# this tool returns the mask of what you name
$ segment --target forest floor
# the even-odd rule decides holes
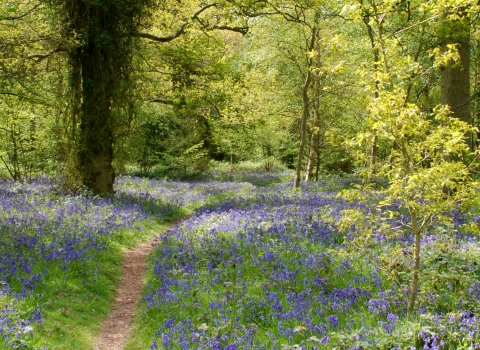
[[[132,319],[137,308],[143,287],[143,283],[147,260],[155,244],[158,239],[158,235],[146,242],[141,244],[127,251],[123,262],[122,271],[122,277],[112,310],[107,318],[102,325],[102,329],[94,349],[97,350],[122,350],[128,339],[128,336],[132,330]]]
[[[75,349],[208,349],[216,348],[281,349],[386,348],[444,349],[477,348],[480,343],[479,321],[480,284],[479,199],[464,210],[451,211],[448,222],[434,222],[422,238],[422,292],[418,294],[416,312],[409,315],[405,301],[409,291],[414,240],[404,223],[409,217],[393,203],[388,210],[372,212],[372,208],[383,207],[381,190],[362,202],[349,202],[338,198],[338,192],[357,183],[355,178],[342,178],[302,184],[302,191],[291,191],[291,182],[257,184],[251,175],[248,180],[183,182],[124,177],[119,180],[119,195],[112,199],[58,194],[52,183],[14,184],[9,181],[0,182],[0,282],[2,310],[0,322],[0,349],[25,348],[66,350]],[[364,226],[340,228],[341,219],[352,212],[365,218],[362,223],[392,228],[371,236],[357,250],[356,243],[364,240]]]

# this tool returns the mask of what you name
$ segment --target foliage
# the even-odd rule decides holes
[[[0,178],[8,177],[18,180],[25,180],[46,173],[53,173],[62,167],[58,163],[64,161],[62,150],[65,140],[62,132],[63,122],[60,117],[64,111],[64,75],[65,61],[53,54],[58,45],[65,45],[59,34],[51,31],[58,26],[51,9],[36,1],[5,1],[0,11],[0,86]]]
[[[304,348],[395,348],[475,348],[478,343],[478,266],[477,218],[475,173],[478,153],[470,154],[463,141],[476,139],[476,130],[454,118],[457,108],[472,105],[472,114],[478,120],[478,1],[373,1],[233,1],[111,1],[4,0],[0,9],[0,179],[11,178],[0,185],[1,281],[3,346],[36,347],[47,337],[66,349],[88,346],[118,276],[119,249],[160,228],[161,223],[203,206],[194,217],[174,229],[158,249],[146,306],[156,326],[143,319],[145,347],[184,341],[199,347]],[[463,102],[449,108],[440,105],[450,82],[439,81],[446,68],[456,67],[471,55],[471,83],[464,83]],[[275,172],[294,165],[300,139],[299,117],[303,113],[305,124],[299,168],[319,177],[319,185],[304,184],[298,192],[290,193],[282,181],[291,179],[291,172]],[[78,179],[98,193],[113,192],[114,177],[127,169],[156,178],[196,177],[198,181],[185,183],[122,177],[115,182],[115,198],[97,198],[80,188]],[[322,182],[322,172],[342,173],[354,170],[353,158],[365,182],[350,179]],[[351,204],[334,198],[352,180],[357,189],[342,192]],[[195,315],[172,304],[168,297],[195,308]],[[94,188],[92,177],[108,179],[106,188]],[[72,324],[62,329],[65,320],[77,320],[78,337]],[[457,41],[468,38],[472,52]],[[320,295],[323,303],[307,294]],[[43,180],[46,173],[57,180]],[[98,312],[88,313],[87,304]]]
[[[361,133],[347,144],[355,149],[355,157],[361,166],[365,183],[356,190],[343,192],[344,198],[365,201],[368,207],[346,211],[341,226],[348,231],[354,226],[358,235],[354,241],[354,246],[364,251],[374,243],[376,233],[384,233],[388,239],[394,239],[409,232],[414,238],[411,248],[411,260],[412,266],[408,297],[408,312],[414,312],[421,267],[421,238],[436,225],[444,223],[451,212],[476,195],[471,175],[478,155],[468,155],[472,127],[456,118],[458,106],[438,105],[430,110],[419,106],[420,99],[414,100],[411,94],[417,84],[415,77],[422,72],[427,72],[429,63],[423,60],[425,42],[422,37],[419,45],[411,41],[414,55],[399,59],[395,52],[406,52],[399,39],[390,39],[386,33],[403,17],[408,14],[407,21],[418,16],[421,36],[432,29],[427,22],[420,19],[431,15],[438,16],[437,12],[428,6],[403,9],[397,4],[369,2],[361,5],[359,13],[367,27],[375,59],[373,69],[361,71],[363,77],[368,75],[374,78],[369,85],[372,95],[368,110],[369,130]],[[387,179],[388,185],[377,194],[370,182],[374,176]],[[447,94],[454,96],[455,86],[447,86],[445,81],[442,86],[442,104]],[[377,152],[379,143],[389,147],[383,159],[378,157]],[[372,205],[370,196],[374,193],[382,198],[380,205]],[[390,19],[382,12],[387,9],[396,14]],[[391,221],[395,217],[403,220]]]
[[[378,175],[388,178],[388,186],[379,192],[382,198],[377,210],[371,209],[370,213],[362,210],[350,210],[345,213],[342,226],[347,229],[357,224],[358,236],[355,244],[364,249],[370,245],[375,236],[375,232],[385,233],[388,238],[397,237],[407,230],[414,236],[415,240],[412,252],[414,267],[412,273],[409,302],[409,311],[413,313],[418,284],[418,277],[420,266],[420,238],[432,227],[447,220],[451,212],[476,195],[475,186],[471,179],[471,164],[467,166],[460,158],[469,151],[464,138],[469,128],[464,122],[450,116],[448,107],[438,107],[430,117],[421,112],[417,106],[408,103],[404,106],[405,94],[398,90],[392,92],[382,91],[379,97],[373,101],[369,108],[371,114],[372,132],[359,134],[350,144],[361,146],[366,140],[372,140],[372,133],[392,144],[392,149],[389,159],[378,169]],[[367,183],[358,189],[343,191],[342,197],[353,199],[365,198],[361,191],[371,192],[373,188]],[[407,213],[406,222],[390,222],[393,217],[402,217]],[[362,162],[366,157],[360,146],[357,158]],[[371,170],[367,167],[364,174],[367,180]]]
[[[218,114],[226,105],[228,98],[218,84],[229,78],[229,63],[223,59],[219,51],[223,43],[217,38],[209,38],[199,34],[186,38],[180,38],[173,44],[167,47],[150,48],[145,54],[144,59],[153,59],[159,56],[163,58],[159,62],[151,63],[156,65],[156,70],[142,76],[142,86],[147,101],[142,109],[140,129],[134,132],[129,142],[131,147],[139,147],[139,154],[135,156],[142,170],[148,170],[153,167],[162,168],[161,172],[173,176],[191,171],[201,171],[208,166],[208,158],[218,157],[221,152],[214,138],[216,119],[222,117]],[[156,89],[152,86],[162,86]]]

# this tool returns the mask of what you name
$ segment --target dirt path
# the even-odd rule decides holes
[[[146,261],[153,249],[153,245],[159,240],[157,236],[148,242],[143,243],[132,249],[128,250],[123,263],[122,270],[122,278],[113,308],[108,318],[104,321],[100,335],[93,350],[122,350],[127,340],[132,327],[131,322],[139,301],[143,287],[143,281],[146,265]]]

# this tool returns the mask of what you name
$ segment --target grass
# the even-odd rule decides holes
[[[113,300],[120,276],[118,268],[121,262],[121,256],[120,251],[109,251],[101,254],[97,260],[102,262],[96,266],[88,266],[89,268],[96,269],[90,281],[85,280],[85,273],[81,270],[72,269],[67,277],[60,275],[51,276],[38,291],[42,296],[37,300],[42,303],[42,315],[46,321],[39,325],[32,340],[32,345],[44,346],[48,349],[92,349],[97,335],[100,330],[100,321],[107,315]]]
[[[92,349],[100,329],[101,322],[106,316],[111,308],[120,278],[120,269],[122,262],[123,250],[133,246],[153,235],[162,233],[167,227],[169,221],[178,218],[178,213],[161,223],[145,222],[143,229],[123,229],[114,234],[106,249],[96,254],[94,258],[68,264],[67,269],[62,262],[57,262],[35,266],[35,270],[48,270],[43,276],[41,281],[27,297],[17,299],[10,296],[4,296],[4,303],[9,302],[21,311],[20,316],[28,317],[35,309],[40,310],[42,322],[38,324],[33,324],[33,337],[27,335],[22,338],[24,344],[29,348],[43,348],[59,350],[64,349]],[[12,283],[12,289],[18,289],[19,286]],[[22,342],[18,341],[16,346],[21,346]]]
[[[83,263],[70,264],[68,271],[64,271],[58,266],[50,266],[48,270],[53,272],[47,276],[41,285],[35,289],[35,294],[27,298],[26,305],[31,307],[40,304],[42,317],[46,320],[35,329],[34,336],[30,342],[30,346],[55,350],[85,349],[93,349],[102,322],[111,309],[120,279],[120,269],[123,258],[123,251],[154,235],[161,234],[168,226],[168,222],[179,217],[177,212],[162,223],[144,222],[141,229],[123,229],[113,235],[112,240],[108,242],[108,248],[97,255],[95,259],[87,260]]]

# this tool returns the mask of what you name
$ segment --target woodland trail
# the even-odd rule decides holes
[[[140,298],[143,287],[143,280],[145,272],[147,258],[153,250],[155,243],[160,239],[157,235],[149,241],[141,244],[127,251],[124,260],[122,268],[122,278],[115,300],[114,306],[107,319],[103,322],[101,332],[97,340],[94,350],[123,350],[128,338],[129,333],[132,331],[132,320]]]

